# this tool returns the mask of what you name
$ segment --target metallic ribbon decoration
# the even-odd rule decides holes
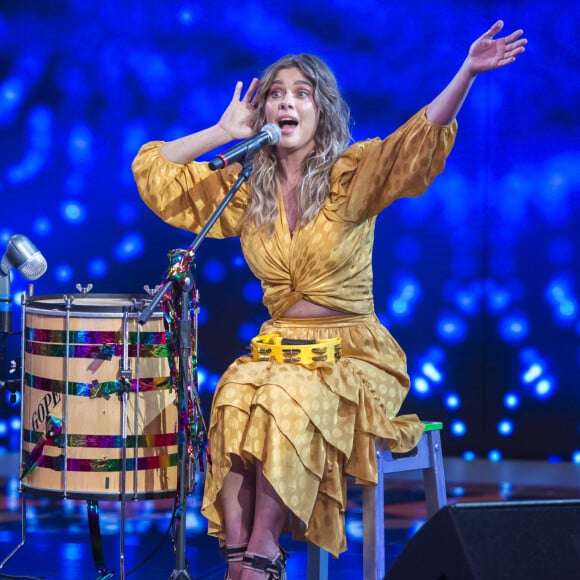
[[[46,429],[45,434],[41,435],[33,449],[28,456],[22,468],[20,479],[21,480],[29,474],[38,466],[42,463],[44,458],[43,451],[46,444],[54,446],[61,446],[61,436],[63,429],[62,420],[49,415],[46,420]]]

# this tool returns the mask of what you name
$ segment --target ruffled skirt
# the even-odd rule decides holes
[[[375,315],[346,315],[325,318],[269,320],[262,326],[260,334],[277,332],[286,338],[307,339],[342,337],[342,358],[337,362],[319,362],[306,366],[294,363],[256,362],[249,356],[240,357],[227,369],[216,388],[210,417],[209,438],[210,463],[206,476],[202,512],[209,522],[208,533],[224,540],[225,533],[219,495],[223,480],[231,467],[231,454],[239,455],[248,466],[257,460],[262,463],[264,474],[292,515],[292,531],[295,538],[308,540],[336,556],[346,550],[344,515],[347,503],[346,476],[352,476],[358,484],[377,484],[375,438],[386,439],[392,451],[405,452],[415,447],[423,432],[423,425],[416,415],[396,416],[409,389],[405,354],[385,327],[381,325]]]

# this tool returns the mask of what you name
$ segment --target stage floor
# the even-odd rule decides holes
[[[47,580],[83,580],[121,577],[121,554],[124,558],[125,578],[158,580],[169,579],[179,567],[169,529],[174,499],[143,500],[125,503],[125,525],[121,526],[121,502],[99,501],[98,507],[105,567],[105,572],[113,572],[110,576],[98,571],[93,558],[86,501],[34,495],[26,493],[26,542],[2,567],[0,578],[41,578]],[[580,473],[577,466],[568,469],[564,478],[548,466],[533,464],[516,464],[515,468],[501,467],[505,471],[495,481],[479,466],[457,461],[445,464],[449,502],[484,502],[537,500],[580,499]],[[387,549],[387,565],[394,560],[411,536],[424,524],[426,516],[422,483],[417,476],[399,479],[389,478],[386,487],[385,517]],[[201,481],[197,483],[195,493],[188,497],[186,516],[187,528],[185,554],[191,579],[222,580],[226,566],[219,557],[217,541],[205,535],[205,521],[199,514]],[[334,580],[362,580],[362,544],[361,495],[359,486],[349,485],[349,507],[346,518],[348,534],[348,550],[339,559],[330,561],[329,577]],[[15,475],[0,478],[0,561],[4,561],[21,540],[22,500]],[[283,536],[282,544],[290,554],[287,569],[289,580],[306,578],[306,545]],[[121,551],[121,534],[124,530],[124,547]],[[543,483],[537,473],[545,475]],[[556,477],[556,484],[549,478]]]

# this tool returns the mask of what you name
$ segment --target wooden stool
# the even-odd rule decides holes
[[[426,421],[424,433],[418,444],[411,452],[404,454],[393,454],[379,439],[376,446],[378,481],[377,486],[363,486],[362,495],[363,517],[363,566],[364,580],[383,580],[385,576],[385,564],[386,560],[384,532],[384,477],[389,474],[422,469],[426,502],[427,516],[431,517],[440,509],[447,504],[447,500],[440,434],[442,423]],[[328,580],[328,553],[309,542],[308,547],[308,580]]]

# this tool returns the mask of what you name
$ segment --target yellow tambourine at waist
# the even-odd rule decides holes
[[[284,338],[278,333],[258,335],[251,340],[251,353],[254,361],[267,361],[274,360],[278,362],[308,364],[318,362],[335,362],[340,358],[341,346],[341,341],[340,337],[328,339],[309,340],[293,339]]]

